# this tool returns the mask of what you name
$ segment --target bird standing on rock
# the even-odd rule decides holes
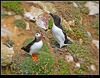
[[[60,17],[51,13],[49,13],[52,17],[54,21],[52,29],[52,33],[57,42],[60,44],[60,48],[62,48],[62,47],[67,45],[71,43],[71,41],[67,38],[66,34],[63,29],[61,25],[60,24],[61,20]]]
[[[38,55],[39,54],[35,54],[35,52],[36,52],[40,49],[42,48],[43,44],[42,40],[43,36],[41,33],[37,32],[35,35],[35,39],[30,43],[26,46],[21,48],[23,50],[27,52],[31,55],[33,60],[36,60]]]

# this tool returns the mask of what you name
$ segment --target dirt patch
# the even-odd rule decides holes
[[[88,17],[83,16],[83,22],[86,29],[86,30],[90,32],[93,39],[98,40],[99,40],[99,36],[95,35],[95,32],[98,30],[93,28],[89,25],[89,22],[93,22],[95,19],[95,17],[93,16],[86,16]]]

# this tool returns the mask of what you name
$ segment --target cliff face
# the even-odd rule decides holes
[[[28,1],[26,2],[2,2],[2,9],[1,19],[2,23],[1,32],[2,37],[1,38],[2,44],[1,48],[2,48],[1,56],[2,58],[6,58],[5,60],[1,60],[2,66],[4,66],[8,65],[8,61],[9,63],[10,69],[2,69],[2,74],[98,74],[99,72],[99,60],[98,62],[99,56],[98,49],[99,43],[99,29],[98,10],[95,6],[97,12],[91,14],[90,16],[90,9],[85,5],[90,5],[88,1],[87,3],[86,1],[80,2],[75,2],[71,1],[67,2],[61,2],[49,1],[51,2],[43,1]],[[59,16],[60,16],[61,20],[61,24],[66,33],[67,37],[74,43],[62,48],[61,50],[55,51],[59,46],[60,45],[55,45],[56,43],[51,31],[53,20],[49,14],[48,13],[50,12]],[[25,52],[21,50],[21,47],[26,45],[33,40],[37,31],[38,31],[42,32],[45,37],[44,41],[43,39],[44,44],[42,48],[42,49],[36,52],[40,54],[37,60],[34,62],[29,55]],[[8,46],[4,45],[6,43],[12,46],[15,53],[11,55],[11,59],[10,57],[8,58],[9,55],[6,53],[10,53],[13,52],[9,50]],[[92,2],[91,6],[92,5],[96,4],[97,4],[98,7],[98,2],[94,2],[94,4]],[[6,61],[6,64],[3,62]]]

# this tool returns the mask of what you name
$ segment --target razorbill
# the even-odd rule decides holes
[[[60,24],[61,20],[60,17],[51,13],[49,13],[52,17],[54,21],[52,29],[52,33],[57,42],[59,43],[61,49],[64,45],[65,46],[71,43],[71,41],[67,38],[66,34],[63,29],[61,25]]]
[[[30,43],[26,46],[22,47],[21,49],[27,52],[31,55],[33,60],[37,60],[36,59],[38,55],[39,54],[33,54],[36,52],[40,49],[42,48],[43,44],[42,40],[43,36],[41,33],[37,32],[35,35],[35,39]]]

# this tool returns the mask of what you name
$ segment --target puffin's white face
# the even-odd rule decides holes
[[[41,37],[41,34],[40,33],[36,33],[35,35],[37,38]]]

